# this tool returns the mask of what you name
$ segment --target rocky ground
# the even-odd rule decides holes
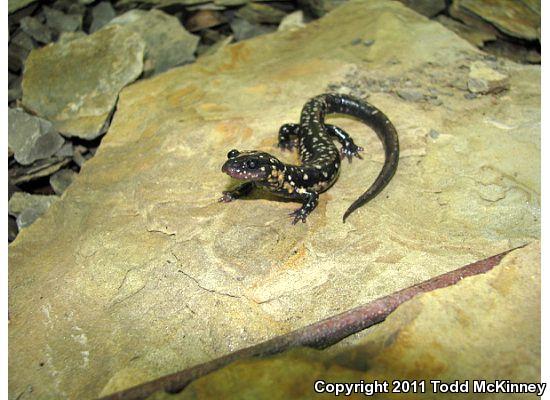
[[[212,381],[225,380],[236,388],[243,380],[234,370],[244,364],[255,382],[268,388],[268,395],[253,390],[252,398],[270,398],[275,373],[296,372],[278,398],[289,398],[300,383],[305,397],[311,395],[311,368],[327,369],[330,376],[350,381],[370,372],[369,378],[420,378],[422,370],[442,379],[500,378],[524,381],[540,380],[540,259],[540,66],[527,61],[521,63],[480,50],[440,23],[442,15],[456,22],[458,17],[491,25],[496,39],[482,40],[484,46],[502,40],[522,46],[529,57],[537,53],[538,28],[528,29],[538,9],[526,1],[522,13],[479,8],[480,2],[460,1],[424,16],[401,3],[383,0],[351,0],[326,13],[325,3],[300,3],[287,10],[278,3],[182,3],[178,1],[98,3],[79,2],[31,3],[19,9],[11,2],[11,38],[28,30],[33,45],[52,33],[44,7],[66,4],[65,15],[81,15],[84,33],[64,32],[54,43],[31,50],[13,73],[12,83],[21,78],[22,95],[10,101],[10,213],[22,229],[9,247],[9,394],[12,399],[97,398],[205,362],[292,331],[486,257],[520,246],[491,272],[404,304],[385,322],[329,349],[325,355],[298,352],[288,356],[304,367],[292,370],[284,359],[246,361],[193,384],[180,398],[226,397],[228,391]],[[388,115],[399,133],[401,150],[399,169],[383,194],[342,222],[343,211],[366,189],[381,168],[384,153],[376,135],[356,120],[335,115],[330,121],[348,131],[365,150],[364,158],[344,165],[337,183],[320,197],[319,205],[306,224],[291,225],[287,215],[297,204],[257,195],[228,205],[216,202],[221,192],[235,183],[219,171],[229,149],[261,149],[294,163],[297,155],[278,151],[276,133],[281,124],[297,121],[304,102],[328,90],[365,97]],[[250,22],[259,6],[277,9],[278,19],[303,6],[305,25],[275,31],[282,22]],[[239,19],[273,32],[235,43]],[[227,19],[223,24],[195,30],[190,17],[215,12]],[[515,16],[522,35],[513,40],[509,19]]]
[[[136,80],[148,78],[179,65],[194,62],[197,57],[209,55],[226,45],[278,30],[298,29],[341,4],[344,0],[257,1],[237,0],[121,0],[117,1],[69,0],[45,1],[10,0],[9,5],[9,152],[9,242],[13,241],[19,230],[28,226],[48,208],[70,184],[84,163],[94,155],[104,133],[108,130],[119,92],[124,86]],[[476,46],[492,54],[507,57],[521,63],[540,63],[540,4],[536,1],[509,2],[503,1],[492,2],[456,0],[449,4],[443,1],[402,0],[406,5],[452,30]],[[415,89],[404,88],[397,93],[404,98],[415,102],[423,98]],[[370,46],[372,41],[358,41],[353,45]],[[428,100],[438,102],[431,93]],[[382,89],[391,90],[390,86],[382,84]],[[84,71],[78,65],[88,65]]]

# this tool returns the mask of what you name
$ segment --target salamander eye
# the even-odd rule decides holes
[[[255,161],[251,160],[247,160],[246,163],[247,168],[250,169],[256,169],[257,167],[257,163]]]
[[[232,150],[227,154],[227,158],[229,159],[237,157],[240,153],[238,150],[234,149]]]

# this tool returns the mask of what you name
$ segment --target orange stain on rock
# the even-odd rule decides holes
[[[167,97],[167,101],[170,107],[175,108],[185,108],[187,107],[201,98],[204,92],[194,85],[188,85],[181,88],[171,92]]]
[[[248,43],[241,42],[226,47],[220,51],[219,60],[223,60],[230,59],[225,62],[213,63],[210,65],[214,65],[214,68],[210,68],[203,66],[197,66],[202,73],[209,76],[218,74],[222,72],[231,71],[237,69],[242,65],[247,63],[249,61],[251,52],[248,48]]]
[[[228,138],[233,138],[237,141],[245,140],[251,137],[253,132],[252,129],[245,124],[240,120],[229,120],[218,123],[214,128],[216,133],[225,140]]]
[[[197,111],[202,112],[217,114],[220,113],[224,113],[228,111],[229,110],[227,107],[217,103],[202,103],[196,106]]]
[[[290,257],[284,262],[282,270],[283,269],[292,269],[301,267],[304,263],[304,261],[306,257],[306,249],[304,244],[302,243],[298,248],[294,250]]]

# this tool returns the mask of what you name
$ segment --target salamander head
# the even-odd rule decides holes
[[[250,181],[261,181],[265,180],[269,177],[274,166],[277,168],[283,168],[283,163],[274,157],[267,153],[255,151],[248,151],[240,152],[234,149],[227,154],[228,159],[221,168],[223,172],[236,179]]]

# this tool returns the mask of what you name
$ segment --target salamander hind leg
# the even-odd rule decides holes
[[[343,146],[340,151],[341,153],[341,158],[347,157],[349,162],[351,162],[353,157],[354,156],[360,159],[362,158],[359,153],[364,150],[362,147],[355,145],[354,141],[347,132],[336,126],[327,124],[326,127],[328,134],[336,138]]]
[[[279,128],[279,133],[278,146],[284,150],[290,150],[295,147],[296,147],[298,142],[297,138],[300,133],[300,124],[295,124],[290,123],[282,125],[280,129]]]
[[[315,192],[306,192],[302,194],[301,193],[300,197],[303,201],[303,205],[299,208],[289,214],[293,218],[292,225],[296,224],[300,219],[304,224],[308,215],[317,207],[318,203],[318,199],[319,195]]]
[[[230,202],[237,199],[247,195],[253,190],[254,186],[254,182],[245,182],[234,189],[229,191],[222,191],[223,196],[217,201],[221,202]]]

